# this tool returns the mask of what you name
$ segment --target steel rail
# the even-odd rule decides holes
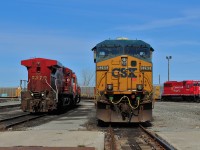
[[[31,114],[21,114],[23,115],[19,115],[7,118],[3,119],[0,120],[0,123],[5,121],[12,120],[18,118],[19,118],[30,115]]]
[[[158,136],[153,134],[142,126],[143,125],[139,125],[142,130],[149,136],[157,142],[166,150],[176,150],[174,147],[160,137],[158,137]]]
[[[25,114],[27,115],[23,115],[9,118],[2,120],[1,119],[0,126],[0,130],[4,130],[14,126],[17,125],[22,124],[22,123],[30,121],[41,117],[46,116],[46,114],[36,116],[32,116],[29,114]]]

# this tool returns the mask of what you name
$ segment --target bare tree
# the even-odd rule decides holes
[[[94,78],[95,72],[90,70],[85,69],[83,70],[82,71],[83,85],[84,86],[93,86],[94,84]]]

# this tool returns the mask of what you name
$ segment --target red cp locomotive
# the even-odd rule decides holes
[[[183,81],[168,81],[164,83],[164,87],[161,100],[166,101],[176,99],[187,101],[193,101],[200,102],[200,81],[192,80],[187,80]]]
[[[23,66],[27,67],[28,73],[28,77],[27,90],[21,92],[21,108],[23,111],[34,112],[50,112],[54,110],[63,110],[67,106],[71,106],[76,105],[79,101],[80,103],[80,88],[78,87],[77,78],[74,72],[70,69],[63,66],[62,65],[62,64],[55,60],[53,60],[42,58],[34,58],[32,59],[22,60],[20,65],[25,65]]]

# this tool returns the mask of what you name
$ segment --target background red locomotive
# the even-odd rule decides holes
[[[200,102],[200,81],[190,80],[186,80],[184,81],[168,81],[164,83],[164,87],[162,96],[162,100],[165,101],[172,100],[176,98],[177,99],[179,98],[180,100],[189,101],[193,101]]]
[[[33,58],[35,59],[31,59],[23,60],[22,59],[21,64],[27,67],[28,73],[28,77],[27,90],[21,92],[21,107],[23,111],[36,112],[49,112],[55,110],[62,110],[67,106],[71,106],[76,105],[77,102],[80,102],[80,90],[78,90],[78,87],[77,78],[75,74],[71,69],[67,68],[65,68],[62,64],[55,60],[46,59],[42,58]]]

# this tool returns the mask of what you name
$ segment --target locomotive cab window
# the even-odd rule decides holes
[[[97,50],[96,61],[98,62],[112,58],[123,54],[123,49],[120,47],[112,46],[114,47],[110,46],[109,47],[107,46],[103,47],[98,47]]]
[[[168,83],[164,83],[164,87],[172,87],[172,84]]]
[[[198,86],[198,83],[194,83],[193,86]]]
[[[36,69],[37,73],[40,73],[40,67],[37,67]]]
[[[126,46],[125,49],[124,54],[125,54],[135,57],[146,60],[147,61],[151,62],[151,57],[150,48],[149,48],[145,46]]]
[[[105,51],[100,51],[99,53],[99,57],[105,57]]]
[[[55,74],[57,70],[55,69],[57,68],[52,67],[51,70],[52,74]]]
[[[70,72],[67,72],[66,75],[68,77],[72,76],[71,75]]]

